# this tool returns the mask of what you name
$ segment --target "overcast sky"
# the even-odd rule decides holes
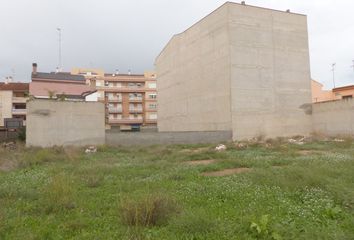
[[[0,81],[10,75],[14,75],[16,81],[30,81],[31,62],[38,62],[39,71],[53,71],[58,65],[58,36],[57,27],[62,27],[62,50],[64,70],[69,70],[73,67],[89,67],[102,68],[107,72],[112,72],[117,68],[122,72],[127,72],[129,68],[136,74],[153,68],[155,58],[173,35],[184,30],[225,2],[221,0],[0,0]],[[303,13],[308,15],[312,77],[321,82],[329,89],[333,86],[332,79],[331,64],[337,62],[336,75],[337,85],[354,84],[354,69],[350,67],[353,63],[354,57],[354,0],[246,0],[247,4],[283,10],[290,9],[294,12]]]

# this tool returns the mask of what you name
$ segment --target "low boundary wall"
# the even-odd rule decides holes
[[[354,136],[354,99],[349,99],[347,100],[343,100],[328,102],[319,103],[313,104],[313,127],[314,133],[335,137],[336,136]]]
[[[218,143],[232,141],[232,131],[202,132],[135,132],[119,132],[110,130],[106,130],[106,144],[109,145],[135,146],[142,145],[140,146],[156,145],[160,144],[164,145],[181,144],[197,144]]]

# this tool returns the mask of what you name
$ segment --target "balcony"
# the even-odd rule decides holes
[[[108,108],[108,112],[111,113],[122,113],[122,108]]]
[[[122,102],[122,98],[108,98],[108,102]]]
[[[12,114],[15,115],[26,115],[27,113],[27,109],[12,109]]]
[[[29,98],[21,97],[13,97],[12,100],[13,103],[26,103]]]
[[[108,122],[110,124],[141,124],[143,123],[143,119],[141,118],[142,119],[128,118],[124,118],[120,119],[109,119]]]
[[[132,113],[142,113],[143,111],[143,109],[141,108],[129,108],[129,112]]]
[[[143,98],[129,98],[129,102],[142,102],[143,100]]]

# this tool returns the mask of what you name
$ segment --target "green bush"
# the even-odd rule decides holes
[[[26,140],[26,127],[23,127],[19,129],[18,134],[18,139],[23,142],[27,141]]]

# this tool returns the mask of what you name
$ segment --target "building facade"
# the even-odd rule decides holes
[[[157,102],[156,81],[156,77],[154,73],[147,72],[144,74],[110,74],[98,75],[94,77],[95,86],[98,93],[99,100],[106,104],[106,122],[108,128],[114,127],[118,127],[122,130],[131,130],[149,126],[153,127],[157,125]]]
[[[333,101],[345,99],[352,99],[354,95],[354,85],[345,86],[332,89],[333,90],[323,90],[324,85],[314,80],[312,80],[312,99],[313,103],[324,102],[329,101]]]
[[[80,75],[77,75],[66,72],[54,72],[46,73],[37,71],[37,64],[33,63],[32,80],[29,87],[30,95],[35,98],[42,99],[46,99],[50,98],[55,99],[60,99],[84,101],[89,96],[91,100],[95,93],[95,89],[87,82],[86,78]]]
[[[308,135],[311,131],[311,116],[306,106],[311,103],[311,83],[307,23],[307,19],[305,15],[227,2],[219,8],[182,33],[175,35],[166,46],[155,61],[159,94],[158,103],[158,128],[160,132],[213,131],[231,131],[235,141],[257,137],[276,137],[300,135]]]
[[[23,125],[26,125],[26,117],[27,111],[26,106],[29,94],[29,83],[10,83],[6,82],[4,83],[0,83],[0,127],[5,127],[5,119],[10,118],[17,118],[23,120]]]

